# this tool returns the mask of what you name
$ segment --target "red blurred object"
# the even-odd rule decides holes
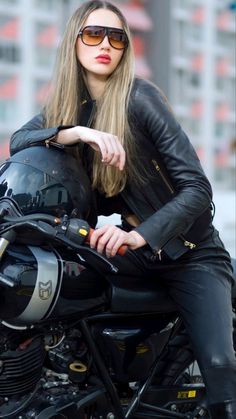
[[[190,110],[191,117],[195,118],[197,119],[201,117],[203,113],[204,106],[202,101],[195,101],[197,102],[193,102]]]
[[[8,21],[0,27],[0,38],[13,40],[12,39],[16,40],[18,38],[19,32],[19,22],[18,18],[15,18]]]
[[[230,62],[228,58],[224,57],[218,60],[216,64],[216,74],[219,76],[224,76],[229,74],[230,66]]]
[[[221,103],[216,109],[215,115],[217,120],[220,121],[227,121],[230,113],[230,108],[228,104],[226,103]]]
[[[5,80],[1,85],[0,83],[0,99],[11,99],[16,97],[18,92],[19,81],[17,77],[13,77],[13,78]]]
[[[196,149],[197,154],[199,159],[200,159],[200,160],[202,163],[205,157],[205,153],[204,150],[202,146],[198,146]]]
[[[145,44],[143,38],[141,36],[135,35],[137,36],[133,36],[133,44],[135,55],[136,56],[140,56],[144,54],[145,50]]]
[[[131,29],[135,29],[141,31],[148,31],[152,29],[153,25],[153,23],[150,17],[147,13],[143,5],[140,1],[136,0],[134,0],[126,4],[115,2],[114,3],[122,12],[127,20],[128,23]]]
[[[58,33],[57,29],[55,25],[51,25],[47,27],[38,34],[36,40],[37,45],[43,46],[46,47],[52,47],[56,46],[58,38]]]
[[[203,70],[204,64],[204,58],[202,54],[197,54],[199,55],[195,55],[192,59],[191,64],[191,69],[195,71],[200,72]]]
[[[226,167],[228,165],[229,157],[227,150],[221,149],[223,150],[217,150],[216,154],[215,155],[215,162],[216,166],[221,167]]]
[[[46,82],[48,83],[45,83],[37,90],[36,95],[36,102],[40,104],[45,103],[45,100],[50,92],[52,88],[52,86],[50,82]]]
[[[5,140],[1,140],[0,147],[0,162],[2,162],[9,157],[9,140],[7,139],[3,139]]]
[[[145,56],[145,43],[142,37],[136,34],[133,38],[133,43],[135,55],[135,63],[136,67],[135,72],[138,76],[146,78],[150,78],[152,73],[151,69]]]
[[[221,30],[226,30],[230,27],[231,19],[231,15],[229,11],[223,11],[218,17],[216,23],[217,28]]]
[[[200,7],[195,8],[192,14],[191,18],[193,23],[198,24],[202,24],[205,20],[205,10],[204,6],[200,6]]]

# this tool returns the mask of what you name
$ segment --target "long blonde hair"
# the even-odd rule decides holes
[[[112,11],[118,16],[127,35],[128,39],[128,45],[123,54],[121,61],[113,73],[109,76],[104,93],[97,103],[96,113],[93,127],[99,130],[117,135],[126,152],[126,164],[125,168],[122,172],[115,168],[101,164],[101,158],[98,152],[94,152],[93,169],[93,186],[108,196],[113,196],[122,191],[128,178],[132,177],[136,178],[135,167],[131,162],[135,160],[136,148],[132,136],[128,120],[128,107],[131,90],[134,78],[134,56],[130,32],[126,20],[118,8],[109,2],[106,1],[94,0],[85,3],[74,12],[67,25],[61,45],[59,49],[55,68],[53,89],[45,108],[45,115],[46,127],[58,125],[77,125],[78,123],[81,111],[82,95],[84,91],[85,85],[82,66],[77,59],[76,52],[76,43],[79,31],[90,13],[97,9],[104,8]]]

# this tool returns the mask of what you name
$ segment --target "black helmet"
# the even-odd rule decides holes
[[[86,219],[92,225],[96,224],[96,215],[94,209],[92,191],[89,179],[80,161],[64,150],[53,148],[54,147],[47,148],[43,146],[34,146],[23,150],[15,154],[7,160],[0,168],[0,197],[8,196],[16,201],[24,215],[32,213],[45,213],[61,217],[64,213],[70,216],[73,214],[80,218]]]

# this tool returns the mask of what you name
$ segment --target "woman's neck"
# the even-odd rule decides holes
[[[104,91],[107,79],[108,78],[100,77],[93,77],[92,75],[86,77],[86,83],[87,87],[92,99],[97,100],[101,97]]]

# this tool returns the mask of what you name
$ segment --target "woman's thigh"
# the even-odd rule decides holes
[[[235,359],[235,355],[233,347],[233,324],[231,294],[232,290],[231,282],[224,277],[219,276],[211,271],[203,270],[202,269],[176,270],[174,277],[167,279],[169,292],[178,307],[194,346],[195,353],[202,368],[207,368],[207,366],[229,364]]]

